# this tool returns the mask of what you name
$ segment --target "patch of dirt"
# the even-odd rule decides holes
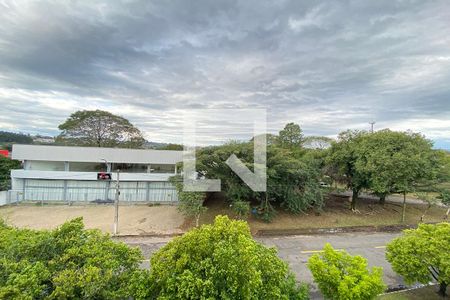
[[[47,206],[29,205],[19,205],[0,208],[0,218],[4,219],[6,223],[14,226],[35,229],[52,229],[62,224],[66,221],[78,217],[83,217],[86,228],[96,228],[108,233],[112,233],[114,214],[114,205],[93,205],[81,206],[51,205]],[[119,207],[119,235],[134,235],[159,234],[163,235],[172,234],[178,234],[184,232],[181,228],[184,222],[184,218],[177,210],[177,206],[165,206],[128,205]]]
[[[261,230],[287,230],[317,228],[329,228],[359,226],[385,226],[401,224],[401,218],[402,208],[400,204],[387,202],[385,205],[380,205],[376,199],[360,198],[357,203],[358,212],[352,212],[350,209],[350,201],[349,197],[344,197],[330,197],[326,200],[324,208],[319,211],[312,209],[300,214],[294,214],[287,212],[280,208],[277,208],[277,213],[271,223],[266,223],[261,220],[251,216],[248,219],[251,231],[254,234]],[[227,202],[221,196],[216,199],[209,199],[206,203],[208,210],[200,219],[200,224],[212,223],[215,216],[220,214],[235,217]],[[404,224],[418,224],[426,206],[414,203],[408,203],[406,211],[406,219]],[[428,212],[424,222],[442,222],[446,211],[445,209],[438,207],[432,207]]]

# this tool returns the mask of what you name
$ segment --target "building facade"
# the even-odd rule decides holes
[[[96,202],[109,201],[115,199],[115,194],[117,174],[116,170],[120,169],[120,201],[135,202],[147,202],[168,203],[177,201],[177,194],[172,184],[167,180],[178,172],[176,164],[182,160],[182,151],[150,150],[110,148],[25,145],[13,145],[12,158],[23,162],[23,169],[11,171],[12,194],[16,195],[18,201]],[[108,173],[112,176],[111,180],[98,180],[98,173]]]

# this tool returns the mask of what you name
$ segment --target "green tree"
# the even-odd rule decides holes
[[[304,138],[304,146],[313,149],[320,150],[324,150],[329,148],[334,140],[331,138],[323,136],[309,136]]]
[[[270,220],[273,215],[273,203],[293,213],[298,213],[313,207],[321,207],[323,203],[323,197],[320,188],[320,169],[314,163],[314,159],[307,159],[302,156],[304,154],[292,149],[281,148],[277,145],[269,145],[267,149],[267,192],[253,192],[228,166],[225,162],[231,154],[235,154],[249,169],[253,171],[253,142],[244,142],[246,143],[232,142],[224,145],[204,148],[199,150],[197,154],[197,171],[200,177],[215,179],[221,179],[222,189],[225,193],[227,198],[232,204],[236,201],[257,201],[261,203],[259,212],[265,220]]]
[[[12,228],[0,223],[0,299],[128,299],[136,294],[129,286],[139,285],[134,280],[144,277],[140,273],[147,273],[139,269],[139,264],[143,258],[139,249],[131,248],[124,244],[112,241],[110,237],[97,230],[85,230],[80,217],[64,224],[56,230],[50,231],[38,231]]]
[[[274,248],[267,248],[252,239],[248,225],[243,221],[233,221],[223,216],[217,216],[213,225],[204,225],[174,239],[152,256],[151,261],[151,272],[149,281],[153,286],[148,292],[147,298],[166,299],[308,299],[308,288],[304,285],[297,285],[293,276],[289,270],[287,264],[278,257]]]
[[[15,143],[24,144],[32,144],[33,140],[31,136],[29,135],[4,131],[0,131],[0,144],[11,144]]]
[[[335,180],[342,181],[352,190],[351,210],[356,211],[356,204],[360,191],[364,188],[369,187],[369,175],[363,166],[365,162],[360,150],[362,142],[367,133],[363,131],[352,131],[348,130],[339,134],[337,142],[333,142],[329,151],[329,155],[327,159],[328,170],[332,172],[328,174]]]
[[[11,189],[11,179],[10,174],[12,169],[20,169],[21,165],[20,161],[14,160],[1,156],[0,157],[0,191],[7,190]]]
[[[450,223],[441,223],[436,225],[428,224],[422,224],[416,229],[405,230],[402,236],[395,239],[387,245],[386,258],[391,264],[394,271],[403,276],[406,282],[410,284],[417,282],[426,284],[435,279],[440,285],[439,293],[445,295],[447,286],[450,281]]]
[[[434,179],[439,167],[436,153],[432,148],[432,143],[419,134],[410,132],[397,132],[386,129],[364,136],[359,145],[358,153],[359,151],[360,163],[356,166],[364,170],[360,171],[370,175],[369,184],[370,189],[380,197],[380,203],[384,204],[387,195],[394,193],[407,193],[413,191],[416,185],[421,181]]]
[[[203,192],[199,192],[183,191],[183,180],[180,175],[176,175],[169,178],[169,180],[175,187],[177,191],[179,204],[178,205],[178,210],[186,216],[190,218],[194,218],[195,220],[196,227],[200,226],[199,225],[199,219],[202,213],[203,213],[208,209],[203,204],[206,198],[206,194]]]
[[[278,139],[279,141],[280,146],[286,148],[301,148],[303,144],[304,140],[303,134],[302,130],[298,124],[293,123],[289,123],[285,125],[285,126],[279,133]]]
[[[169,150],[182,151],[183,149],[183,145],[178,144],[174,144],[170,143],[171,144],[167,144],[156,148],[156,150]]]
[[[330,244],[326,244],[323,253],[313,255],[308,261],[308,267],[312,274],[314,279],[323,295],[326,299],[341,300],[367,300],[374,299],[379,294],[383,292],[386,287],[383,282],[382,277],[382,267],[374,267],[369,272],[367,260],[360,256],[352,256],[344,251],[334,250]]]
[[[448,208],[445,215],[444,219],[448,219],[448,216],[450,212],[450,191],[445,189],[443,189],[439,191],[439,195],[438,195],[437,199],[439,199],[443,205],[447,206]]]
[[[62,131],[55,141],[58,143],[79,146],[104,147],[141,148],[145,141],[141,132],[126,119],[108,112],[99,110],[91,111],[84,110],[73,113],[64,123],[60,124],[58,128]]]

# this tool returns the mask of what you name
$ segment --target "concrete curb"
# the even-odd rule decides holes
[[[256,232],[255,236],[276,236],[299,235],[312,235],[329,234],[342,233],[365,232],[400,232],[405,229],[413,229],[417,228],[418,224],[393,224],[395,225],[363,226],[334,227],[332,228],[311,228],[289,229],[270,229],[260,230]],[[435,223],[427,223],[430,224],[437,224]]]
[[[313,235],[345,233],[364,232],[370,233],[377,232],[400,232],[406,229],[414,229],[418,227],[418,224],[392,224],[394,225],[362,226],[332,227],[333,228],[310,228],[288,229],[269,229],[259,230],[252,234],[254,237],[275,236],[282,236],[305,235]],[[131,238],[152,238],[156,237],[163,238],[169,238],[183,235],[185,232],[181,233],[159,234],[135,234],[137,235],[129,234],[111,236],[114,238],[120,239]],[[431,222],[425,224],[436,224],[440,222]]]

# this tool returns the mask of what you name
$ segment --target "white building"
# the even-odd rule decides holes
[[[114,199],[116,183],[116,170],[120,168],[120,201],[139,202],[172,202],[177,201],[177,195],[175,189],[167,180],[177,172],[176,163],[182,161],[182,151],[148,150],[109,148],[28,145],[13,145],[12,158],[23,162],[23,169],[11,171],[12,191],[20,200],[31,201],[61,201],[65,202],[80,201],[84,202]],[[98,172],[112,172],[112,181],[97,180]]]

